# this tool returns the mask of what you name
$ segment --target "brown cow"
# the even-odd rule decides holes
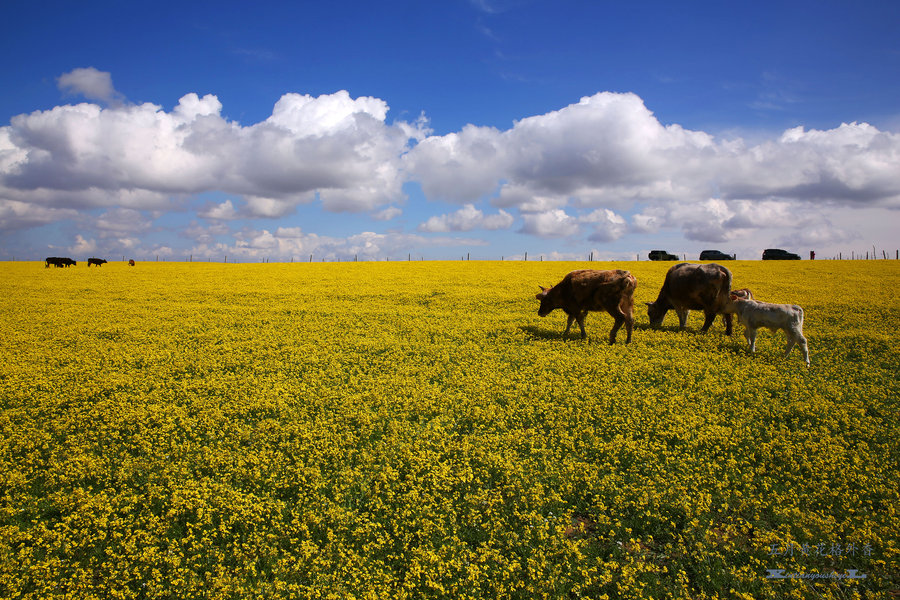
[[[544,317],[557,308],[562,309],[568,316],[564,337],[568,334],[573,321],[577,321],[581,331],[581,339],[587,338],[583,320],[589,311],[606,311],[616,320],[609,335],[610,345],[615,343],[617,332],[624,322],[627,331],[626,344],[631,341],[634,320],[633,315],[633,294],[637,284],[635,277],[630,272],[623,270],[575,270],[566,275],[562,281],[550,289],[539,286],[542,291],[535,296],[541,302],[538,315]]]
[[[732,334],[732,314],[724,314],[724,308],[729,302],[732,274],[728,269],[715,263],[703,264],[682,263],[669,268],[656,302],[648,303],[648,316],[652,327],[659,327],[669,309],[674,309],[678,315],[680,329],[685,328],[689,311],[693,309],[704,310],[705,320],[700,332],[706,332],[712,324],[717,314],[722,314],[727,336]]]
[[[128,262],[129,266],[135,266],[135,261],[132,259],[131,258]]]

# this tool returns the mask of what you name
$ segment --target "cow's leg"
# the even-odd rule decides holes
[[[798,334],[799,338],[798,343],[807,367],[811,366],[810,365],[808,346],[806,338],[802,334]]]
[[[786,359],[796,343],[799,347],[803,355],[803,359],[809,367],[808,347],[807,342],[804,336],[798,332],[788,332],[788,342],[784,356]]]
[[[723,314],[723,320],[725,327],[725,332],[728,336],[732,335],[733,331],[733,321],[732,314]]]
[[[632,296],[628,296],[620,306],[624,316],[627,336],[626,339],[626,344],[631,342],[634,320],[634,313],[633,315],[634,304]]]
[[[610,332],[609,337],[609,341],[610,345],[615,344],[616,337],[618,331],[625,322],[625,316],[620,314],[611,313],[614,319],[614,324]]]
[[[575,319],[575,316],[571,314],[568,314],[567,325],[563,335],[564,339],[566,339],[569,333],[572,324]]]
[[[581,331],[581,339],[586,339],[586,331],[584,325],[584,320],[586,316],[588,311],[581,311],[576,317],[579,326]]]
[[[704,313],[705,318],[704,320],[704,324],[701,329],[701,333],[706,333],[713,323],[716,317],[716,313],[712,311],[705,310]]]
[[[755,345],[757,330],[753,328],[745,327],[745,336],[749,345],[749,349],[751,353],[755,353]]]
[[[607,304],[606,311],[614,318],[614,324],[609,336],[610,344],[614,344],[618,333],[623,324],[626,326],[627,337],[625,343],[630,343],[633,327],[633,315],[631,312],[633,306],[627,304],[624,308],[620,305],[616,304],[611,305]]]
[[[788,330],[786,332],[787,342],[784,357],[787,358],[795,344],[796,344],[797,340],[794,333]]]
[[[679,329],[685,329],[690,310],[676,307],[675,310],[679,320]]]

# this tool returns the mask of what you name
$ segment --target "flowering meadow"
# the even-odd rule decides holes
[[[758,300],[802,305],[812,364],[807,370],[797,351],[783,359],[784,334],[761,331],[755,356],[748,353],[740,324],[728,338],[720,319],[703,335],[701,314],[693,313],[684,332],[671,312],[660,329],[650,329],[644,302],[654,301],[670,263],[456,262],[385,262],[285,264],[113,263],[91,269],[49,268],[38,262],[0,262],[0,597],[37,599],[480,598],[881,598],[900,590],[900,335],[900,261],[729,261],[735,288],[749,287]],[[564,313],[538,318],[535,294],[576,268],[624,268],[636,275],[634,342],[609,346],[610,315],[592,312],[586,319],[588,340],[563,339]]]

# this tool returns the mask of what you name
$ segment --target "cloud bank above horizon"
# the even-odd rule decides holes
[[[214,94],[185,93],[171,111],[153,103],[131,104],[113,87],[111,74],[84,67],[59,76],[59,90],[89,100],[15,116],[0,131],[0,231],[15,232],[61,224],[78,231],[64,248],[74,253],[197,255],[226,252],[249,259],[314,254],[330,260],[355,256],[373,259],[431,248],[489,244],[489,234],[506,232],[571,246],[598,247],[667,231],[699,243],[748,245],[759,236],[827,247],[849,242],[860,237],[849,219],[834,220],[845,211],[900,210],[900,134],[852,121],[827,130],[794,128],[755,144],[738,137],[726,139],[660,122],[636,94],[601,92],[549,113],[522,117],[506,129],[470,124],[454,132],[436,136],[424,114],[414,121],[388,121],[388,100],[371,97],[352,98],[346,90],[317,96],[283,93],[266,120],[247,125],[223,117],[223,105]],[[337,219],[354,216],[373,229],[342,236],[327,235],[313,227],[286,226],[286,220],[305,207]],[[177,232],[180,245],[150,239],[171,214],[184,221]],[[422,191],[411,197],[410,185]]]

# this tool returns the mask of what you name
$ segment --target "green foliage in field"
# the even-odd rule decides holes
[[[892,261],[795,263],[730,262],[735,287],[750,287],[758,299],[804,306],[812,366],[807,369],[796,352],[782,359],[783,335],[760,332],[756,355],[748,355],[739,325],[728,339],[720,320],[703,336],[699,313],[680,332],[673,312],[660,330],[650,329],[643,302],[654,300],[670,263],[381,263],[229,265],[152,263],[47,270],[37,263],[0,263],[0,598],[862,598],[900,588],[898,557],[900,470],[898,400],[900,264]],[[563,313],[539,319],[534,294],[575,268],[629,268],[638,280],[634,342],[606,344],[612,318],[595,312],[587,318],[588,341],[562,339]],[[866,579],[767,579],[769,568],[786,574],[865,573]]]

